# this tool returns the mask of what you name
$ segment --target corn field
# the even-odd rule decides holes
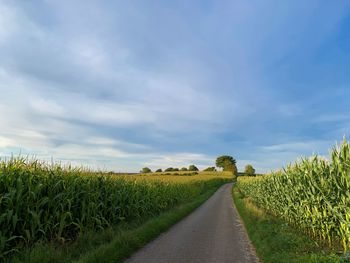
[[[309,159],[304,159],[292,165],[287,166],[284,170],[264,176],[254,178],[244,177],[239,178],[237,185],[240,191],[246,196],[252,199],[255,204],[274,215],[282,218],[311,236],[325,240],[331,245],[337,246],[340,244],[346,252],[350,249],[350,145],[344,140],[341,145],[332,149],[330,161],[316,156]]]
[[[191,176],[191,179],[174,179],[170,176],[162,180],[149,179],[145,176],[110,176],[81,169],[48,164],[34,160],[30,161],[20,158],[14,158],[7,161],[0,162],[0,259],[12,253],[25,246],[30,245],[39,240],[49,241],[54,240],[61,242],[72,240],[85,230],[99,230],[119,223],[123,221],[127,222],[156,215],[177,205],[190,201],[195,197],[228,181],[228,177]]]

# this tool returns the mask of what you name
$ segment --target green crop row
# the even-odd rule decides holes
[[[350,145],[345,141],[338,147],[332,149],[330,162],[324,159],[316,156],[309,159],[304,159],[292,165],[290,165],[281,171],[260,177],[255,178],[241,177],[238,180],[237,186],[242,193],[250,198],[260,207],[274,215],[282,218],[303,231],[313,236],[327,241],[333,245],[341,244],[345,251],[350,249]]]
[[[19,158],[0,162],[0,259],[24,246],[29,245],[38,240],[53,240],[64,242],[72,240],[81,233],[87,230],[96,230],[115,225],[123,221],[130,221],[155,215],[182,203],[189,201],[200,194],[227,181],[229,179],[213,177],[205,180],[189,180],[184,183],[169,179],[165,180],[149,180],[135,176],[110,176],[74,168],[57,165],[47,165],[46,163]]]

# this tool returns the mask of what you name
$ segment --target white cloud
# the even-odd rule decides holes
[[[334,32],[347,11],[344,4],[325,6],[315,2],[298,2],[287,6],[270,1],[262,4],[255,2],[213,3],[208,10],[201,10],[193,2],[186,11],[175,2],[170,10],[165,3],[150,7],[147,3],[137,5],[127,2],[44,1],[42,4],[0,1],[0,124],[0,147],[3,154],[19,149],[45,157],[56,156],[61,159],[81,160],[88,163],[135,169],[144,164],[156,167],[185,166],[193,162],[203,167],[213,165],[212,153],[234,149],[247,157],[237,163],[251,162],[260,169],[280,167],[284,162],[292,160],[298,155],[324,151],[333,144],[322,140],[324,132],[307,135],[316,137],[308,141],[293,141],[301,132],[301,125],[307,125],[303,118],[309,107],[292,96],[298,92],[295,67],[299,67],[306,57],[312,57],[319,48]],[[347,122],[346,115],[325,115],[310,121],[311,125],[332,121]],[[250,147],[240,149],[238,141],[251,141]],[[278,134],[285,134],[287,144],[279,144]],[[343,88],[342,98],[347,98],[348,89]],[[345,122],[342,131],[349,127]]]
[[[40,97],[38,98],[33,98],[29,100],[29,103],[32,108],[34,112],[36,112],[40,114],[47,115],[54,117],[61,117],[65,115],[66,113],[64,108],[55,101],[46,98],[46,99]]]
[[[131,157],[133,156],[114,147],[102,146],[94,146],[74,144],[64,144],[64,145],[56,147],[52,153],[55,158],[63,159],[76,159],[77,157],[81,159],[97,159],[104,158],[111,159]]]
[[[14,144],[13,140],[5,137],[0,137],[0,148],[2,148],[10,146]]]
[[[258,173],[264,173],[269,172],[272,170],[279,170],[287,165],[296,161],[303,157],[309,157],[313,155],[323,156],[327,156],[329,150],[333,147],[335,143],[331,141],[325,140],[307,140],[303,141],[296,141],[288,143],[259,146],[252,150],[251,159],[241,159],[237,160],[239,170],[243,172],[245,164],[252,164],[256,169]]]
[[[160,154],[156,155],[149,161],[144,163],[145,166],[149,166],[153,168],[153,169],[160,168],[175,167],[179,168],[183,167],[187,167],[191,164],[195,164],[199,168],[205,168],[209,166],[214,166],[213,162],[215,162],[215,159],[209,156],[203,154],[191,153],[177,153],[173,154],[169,153],[170,154]]]
[[[271,145],[259,147],[264,151],[267,152],[296,152],[300,153],[307,152],[311,153],[313,152],[324,151],[325,147],[327,150],[332,144],[332,142],[328,141],[321,141],[323,140],[314,141],[310,140],[312,141],[307,141],[293,142],[281,144]]]

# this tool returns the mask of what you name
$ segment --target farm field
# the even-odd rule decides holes
[[[247,228],[258,229],[259,221],[266,221],[266,217],[278,222],[274,229],[281,228],[277,233],[283,237],[283,222],[296,231],[313,239],[318,248],[318,252],[323,251],[327,253],[340,255],[340,258],[333,255],[328,261],[311,261],[315,262],[345,262],[349,258],[350,240],[350,144],[344,140],[341,145],[333,148],[329,160],[317,156],[302,159],[288,166],[283,170],[262,176],[252,177],[243,176],[239,178],[234,191],[238,204],[249,219]],[[257,226],[253,227],[248,225],[253,223],[251,218],[255,218]],[[260,254],[266,253],[266,248],[261,248]],[[252,230],[251,235],[260,236]],[[309,262],[305,261],[285,261],[288,262]],[[301,253],[299,246],[299,254],[305,255],[305,251]],[[313,247],[313,251],[315,251],[315,244]],[[275,262],[269,260],[265,262]],[[249,210],[254,212],[246,212]]]
[[[1,213],[0,222],[0,256],[2,260],[9,260],[14,256],[20,263],[22,250],[30,254],[31,248],[39,245],[51,244],[51,247],[61,247],[74,246],[74,241],[85,235],[97,236],[104,231],[112,231],[122,225],[127,229],[129,223],[138,225],[165,212],[191,203],[192,205],[186,208],[186,213],[182,212],[183,216],[188,213],[202,202],[219,187],[223,184],[232,180],[232,172],[201,172],[191,175],[151,174],[129,175],[115,175],[55,164],[53,165],[38,161],[18,158],[0,162],[0,209]],[[80,255],[76,255],[74,259],[78,259]]]
[[[222,263],[350,263],[350,138],[350,66],[350,0],[332,1],[179,1],[82,1],[18,1],[0,0],[0,263]]]

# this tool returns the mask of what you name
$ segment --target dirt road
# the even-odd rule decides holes
[[[168,231],[162,234],[156,239],[134,254],[126,263],[202,263],[212,263],[217,262],[222,263],[226,262],[239,263],[249,263],[258,262],[249,241],[232,201],[231,192],[232,184],[226,184],[220,188],[217,192],[200,207],[182,221],[175,225]]]

